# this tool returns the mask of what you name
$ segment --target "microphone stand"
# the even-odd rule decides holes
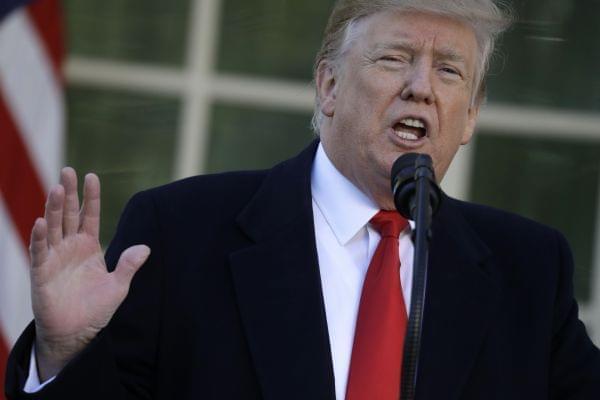
[[[433,207],[437,207],[437,202],[440,198],[439,193],[431,166],[431,159],[425,155],[419,155],[415,161],[414,183],[416,187],[416,193],[409,201],[410,214],[415,222],[415,229],[412,234],[412,238],[414,245],[413,280],[410,313],[404,346],[401,393],[401,400],[414,400],[416,387],[422,328],[426,291],[429,242],[431,238],[431,223],[433,211],[431,200],[433,195],[434,203]],[[432,184],[435,189],[432,192]]]

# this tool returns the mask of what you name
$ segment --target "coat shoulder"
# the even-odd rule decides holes
[[[507,211],[484,205],[447,198],[452,208],[458,212],[475,232],[484,238],[494,238],[506,242],[510,242],[513,247],[516,242],[522,245],[530,245],[539,241],[556,240],[564,240],[563,234],[554,228],[529,218]]]
[[[457,216],[455,220],[463,222],[474,235],[470,236],[485,246],[506,273],[531,274],[538,277],[542,275],[548,278],[558,279],[559,275],[563,273],[572,273],[572,252],[564,235],[556,229],[520,215],[488,206],[450,199],[447,205]],[[568,271],[562,269],[566,267]]]
[[[164,216],[169,218],[179,215],[200,212],[207,216],[213,215],[223,217],[227,215],[234,216],[241,211],[258,190],[270,170],[255,170],[253,171],[239,171],[195,176],[183,179],[136,193],[129,202],[133,204],[152,204],[152,208]]]

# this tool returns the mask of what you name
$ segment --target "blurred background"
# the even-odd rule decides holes
[[[103,182],[102,239],[105,246],[113,234],[122,207],[134,192],[193,174],[252,168],[265,168],[298,152],[314,137],[309,128],[313,104],[312,65],[333,0],[64,0],[60,6],[65,48],[62,71],[65,118],[60,159],[80,171],[96,171]],[[510,210],[550,225],[564,232],[572,245],[576,264],[576,295],[581,305],[581,316],[600,345],[600,47],[599,0],[520,0],[511,2],[519,21],[500,43],[489,81],[489,100],[481,116],[475,140],[461,150],[443,186],[453,196]],[[5,311],[1,317],[17,327],[5,334],[11,344],[27,319]],[[57,169],[50,172],[50,180],[57,180]],[[25,300],[14,307],[26,310]]]

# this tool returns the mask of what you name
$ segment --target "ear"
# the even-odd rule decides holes
[[[318,67],[316,77],[316,83],[317,91],[321,106],[321,112],[326,116],[331,118],[334,115],[337,86],[337,81],[335,75],[333,66],[329,65],[326,61],[321,61]]]
[[[461,140],[461,145],[465,145],[469,143],[475,131],[476,125],[478,119],[480,108],[479,104],[475,104],[477,105],[473,105],[468,109],[467,122],[466,128]]]

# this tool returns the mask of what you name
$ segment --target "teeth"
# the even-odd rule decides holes
[[[395,131],[396,135],[403,139],[408,140],[415,141],[419,140],[419,137],[416,135],[408,132],[400,131]]]
[[[400,122],[405,125],[412,127],[419,128],[425,128],[425,124],[420,120],[408,118],[406,118],[401,121]]]

